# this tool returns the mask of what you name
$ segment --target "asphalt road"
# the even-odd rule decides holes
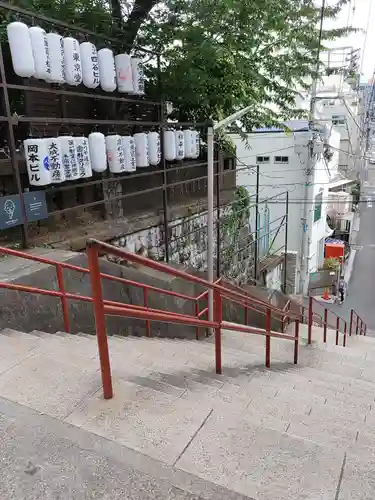
[[[361,202],[360,217],[360,228],[356,243],[358,249],[355,257],[353,269],[348,288],[348,295],[345,301],[342,305],[332,305],[328,308],[338,313],[343,318],[349,320],[351,309],[355,309],[367,324],[368,333],[375,335],[375,186],[364,188],[363,197],[364,201]],[[369,197],[373,202],[368,201]],[[373,329],[373,333],[368,331]]]

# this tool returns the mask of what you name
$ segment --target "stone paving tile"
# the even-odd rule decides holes
[[[338,500],[373,500],[375,493],[375,476],[374,472],[375,468],[375,456],[368,456],[362,457],[349,452],[346,457],[346,461],[342,479],[338,495]]]
[[[329,450],[314,443],[284,434],[272,429],[256,426],[239,417],[230,419],[223,415],[213,414],[208,420],[192,443],[177,463],[177,467],[240,493],[252,496],[258,500],[284,500],[290,498],[296,500],[332,500],[335,494],[343,457],[343,453],[336,450]]]
[[[192,406],[189,402],[181,398],[175,399],[170,396],[146,387],[140,386],[121,380],[116,380],[114,388],[115,396],[112,400],[104,401],[100,391],[88,398],[72,413],[66,418],[67,422],[141,452],[172,465],[211,412],[209,406]]]

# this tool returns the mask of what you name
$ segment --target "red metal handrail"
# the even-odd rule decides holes
[[[345,347],[347,343],[347,322],[337,314],[326,307],[318,301],[313,297],[309,297],[308,318],[308,344],[311,345],[312,343],[312,328],[314,320],[314,316],[317,314],[313,312],[313,308],[315,304],[323,309],[323,319],[320,315],[320,326],[323,327],[323,342],[326,343],[327,341],[327,328],[335,329],[336,333],[335,344],[339,346],[339,338],[340,332],[343,336],[343,341],[342,345]],[[334,324],[330,323],[328,319],[329,314],[334,315]],[[342,331],[340,328],[341,322],[343,326]]]
[[[267,321],[265,330],[254,328],[248,326],[229,323],[222,320],[222,297],[230,297],[231,302],[243,304],[243,300],[248,301],[248,297],[223,287],[216,283],[211,283],[200,278],[170,267],[165,264],[148,259],[96,240],[90,239],[87,243],[87,247],[93,302],[103,387],[104,398],[109,399],[113,397],[111,373],[105,319],[105,315],[111,315],[171,323],[178,323],[215,329],[215,355],[216,373],[222,373],[221,350],[221,329],[225,328],[244,332],[264,335],[266,339],[265,365],[270,368],[270,359],[271,337],[294,341],[294,362],[298,363],[299,331],[299,319],[296,318],[295,335],[293,336],[271,331],[271,307],[267,307]],[[180,315],[166,311],[151,311],[145,307],[139,306],[137,308],[127,305],[120,307],[109,305],[103,300],[99,262],[99,257],[103,252],[124,258],[130,261],[200,285],[213,291],[214,302],[213,321],[201,320],[194,316]]]
[[[354,329],[356,335],[362,335],[363,333],[364,337],[367,333],[367,324],[364,323],[362,319],[357,313],[355,310],[351,309],[350,314],[349,336],[351,336]],[[355,328],[354,328],[354,324],[355,324]]]

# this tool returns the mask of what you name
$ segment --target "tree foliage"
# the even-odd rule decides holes
[[[244,121],[246,127],[271,124],[281,118],[296,117],[300,111],[295,109],[296,88],[306,88],[306,82],[313,74],[318,44],[318,23],[320,12],[312,0],[166,0],[162,2],[155,0],[134,0],[130,2],[119,0],[18,0],[17,5],[94,30],[120,37],[125,44],[133,45],[135,41],[144,46],[161,52],[161,76],[165,98],[175,105],[174,116],[183,121],[189,120],[204,121],[208,118],[220,119],[245,106],[252,106],[252,110]],[[155,59],[146,62],[150,93],[159,95]],[[337,38],[348,32],[347,28],[324,31],[322,42]],[[334,18],[347,0],[340,0],[336,5],[325,9],[325,18]]]

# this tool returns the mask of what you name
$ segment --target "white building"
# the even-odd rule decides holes
[[[239,135],[231,135],[237,149],[237,186],[244,185],[252,196],[256,192],[256,168],[251,168],[258,164],[260,168],[259,191],[259,200],[263,201],[267,198],[281,195],[268,203],[269,217],[270,222],[283,216],[285,212],[285,196],[281,194],[289,191],[288,238],[288,251],[294,251],[301,255],[302,237],[304,228],[303,213],[306,177],[306,168],[308,160],[308,150],[311,134],[307,120],[297,120],[284,123],[290,131],[275,128],[267,129],[260,129],[247,135],[248,139],[246,144]],[[310,273],[316,271],[324,262],[324,239],[332,233],[326,222],[326,207],[329,185],[338,175],[339,152],[340,146],[340,134],[332,127],[325,127],[325,132],[321,134],[322,140],[316,152],[313,179],[313,185],[314,207],[309,211],[308,218],[311,225],[311,237],[309,242],[308,263],[308,269]],[[284,234],[277,234],[272,250],[283,247]],[[256,221],[251,221],[253,229]]]

